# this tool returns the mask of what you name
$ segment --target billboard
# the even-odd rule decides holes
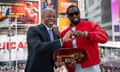
[[[69,26],[70,22],[68,18],[59,18],[59,30],[60,32],[65,29]]]
[[[112,12],[111,10],[112,14],[112,20],[113,24],[118,23],[120,19],[120,12],[119,8],[120,10],[119,5],[119,0],[111,0],[111,8]]]
[[[49,8],[53,8],[57,10],[56,6],[57,8],[57,0],[41,0],[42,9]]]
[[[0,62],[5,61],[9,61],[22,60],[26,60],[27,58],[27,48],[26,35],[18,35],[10,37],[9,37],[6,35],[0,35]]]
[[[5,27],[12,23],[14,23],[19,25],[23,24],[21,25],[35,25],[39,24],[40,20],[39,22],[40,18],[39,20],[40,13],[39,9],[40,9],[39,1],[21,1],[23,2],[9,3],[0,3],[0,27]]]
[[[66,10],[69,5],[77,5],[77,2],[73,0],[58,0],[58,13],[66,13]]]
[[[111,7],[112,21],[112,29],[113,35],[112,38],[113,36],[113,41],[120,41],[120,0],[111,0]]]

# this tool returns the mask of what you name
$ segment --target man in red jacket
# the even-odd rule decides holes
[[[75,70],[73,72],[97,72],[101,72],[100,67],[99,69],[100,58],[98,46],[98,43],[104,43],[108,41],[108,35],[104,29],[99,26],[99,24],[94,23],[96,22],[89,21],[85,21],[81,19],[80,18],[80,11],[78,7],[73,5],[71,5],[67,8],[67,12],[66,13],[68,17],[71,22],[70,26],[63,31],[61,33],[61,37],[63,37],[68,31],[72,31],[72,33],[70,37],[72,40],[63,43],[63,48],[82,48],[87,52],[88,58],[85,62],[78,64],[79,63],[75,64]],[[73,71],[71,70],[70,70],[67,72],[71,72]]]

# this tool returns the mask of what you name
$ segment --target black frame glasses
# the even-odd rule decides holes
[[[69,13],[68,16],[73,17],[74,15],[78,16],[79,14],[79,12],[77,11],[73,13]]]

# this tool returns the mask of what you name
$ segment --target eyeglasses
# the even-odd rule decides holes
[[[79,13],[78,11],[76,12],[67,14],[71,17],[73,17],[75,13],[76,16],[80,14]]]

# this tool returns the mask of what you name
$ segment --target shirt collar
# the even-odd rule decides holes
[[[53,28],[50,28],[46,25],[44,24],[42,24],[46,27],[47,31],[50,31],[48,30]]]

